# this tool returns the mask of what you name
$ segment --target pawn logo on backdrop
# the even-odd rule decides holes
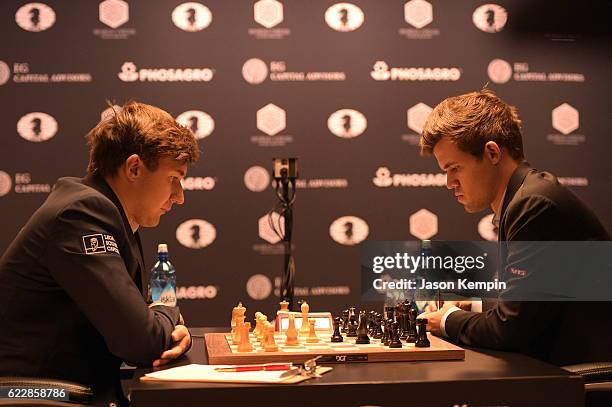
[[[43,112],[33,112],[25,115],[17,122],[17,131],[20,136],[26,140],[33,142],[42,142],[54,137],[58,129],[58,122],[50,115]]]
[[[331,133],[342,138],[353,138],[362,134],[367,129],[367,119],[361,112],[350,109],[341,109],[331,114],[328,120],[328,127]]]
[[[200,3],[194,2],[188,2],[179,5],[172,11],[172,20],[177,27],[185,31],[192,32],[200,31],[208,27],[212,21],[212,14],[209,8]]]
[[[337,3],[328,8],[324,17],[327,24],[336,31],[345,32],[353,31],[359,28],[364,22],[365,16],[362,10],[357,6],[351,3]]]
[[[56,16],[54,10],[46,4],[37,2],[35,3],[27,3],[18,9],[15,15],[15,21],[24,30],[32,32],[38,32],[46,30],[55,24]]]
[[[351,246],[358,244],[367,238],[369,234],[369,227],[366,221],[356,216],[343,216],[333,221],[330,226],[329,231],[331,238],[339,244]]]
[[[496,4],[484,4],[476,9],[473,14],[472,19],[475,26],[482,31],[489,33],[496,33],[502,30],[506,24],[508,16],[507,12],[504,7]]]
[[[198,249],[206,247],[213,243],[216,238],[216,229],[212,224],[202,219],[190,219],[180,224],[176,231],[176,238],[179,243],[186,247],[193,249]]]
[[[192,110],[181,113],[176,119],[178,123],[190,129],[197,139],[202,139],[208,137],[213,131],[215,127],[215,123],[212,117],[208,113],[197,110]]]

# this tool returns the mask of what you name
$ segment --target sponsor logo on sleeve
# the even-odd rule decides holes
[[[114,237],[111,235],[98,233],[100,234],[94,234],[82,236],[82,240],[85,254],[91,255],[92,254],[110,253],[111,252],[120,255],[119,249]]]

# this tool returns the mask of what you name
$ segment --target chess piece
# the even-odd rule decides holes
[[[410,307],[408,313],[408,331],[407,342],[410,343],[415,343],[417,340],[417,330],[416,326],[417,312],[413,307]]]
[[[394,308],[393,306],[385,305],[384,308],[383,319],[385,320],[390,319],[394,319]]]
[[[267,352],[277,352],[278,350],[278,346],[275,342],[274,331],[274,326],[270,323],[268,323],[265,328],[266,336],[266,338],[264,344],[264,351]]]
[[[350,311],[347,309],[346,309],[342,311],[342,322],[341,331],[342,333],[346,333],[348,332],[349,320],[349,315]]]
[[[316,321],[313,319],[314,320],[309,320],[309,335],[306,341],[308,343],[317,343],[319,342],[319,338],[317,337],[316,332],[315,325]]]
[[[387,346],[390,344],[391,338],[391,325],[393,322],[393,320],[389,318],[384,320],[384,331],[383,336],[381,339],[381,343],[382,341],[383,345]]]
[[[340,332],[340,324],[341,318],[339,317],[335,317],[334,320],[333,324],[334,328],[334,331],[331,338],[331,342],[335,343],[342,342],[343,342],[343,338]]]
[[[255,326],[253,330],[253,334],[257,337],[259,337],[260,333],[261,326],[261,322],[260,317],[262,314],[262,313],[258,311],[256,312],[255,313]]]
[[[239,333],[236,328],[237,322],[241,316],[244,323],[246,309],[247,308],[243,307],[240,301],[237,306],[232,309],[231,331],[232,339],[233,343],[237,345],[238,341],[233,339],[239,337]]]
[[[250,341],[249,333],[251,325],[249,322],[246,322],[241,325],[240,342],[237,349],[238,352],[249,352],[253,351],[253,347]]]
[[[389,344],[389,348],[402,348],[402,344],[399,337],[399,323],[394,321],[391,325],[391,339]]]
[[[368,329],[367,331],[368,319],[367,314],[363,311],[361,311],[359,317],[359,326],[357,330],[357,335],[356,344],[369,344],[370,340],[368,336]]]
[[[237,346],[240,342],[241,331],[241,327],[244,323],[244,316],[237,316],[236,319],[236,323],[234,331],[231,336],[232,336],[232,343]]]
[[[381,339],[383,335],[381,324],[382,320],[382,316],[380,313],[376,313],[374,317],[374,321],[372,337],[374,339]]]
[[[284,300],[279,303],[280,307],[280,310],[278,311],[285,312],[289,312],[289,307],[288,309],[289,303],[289,302]]]
[[[420,318],[416,320],[416,324],[418,328],[418,335],[415,346],[418,347],[430,347],[430,343],[427,337],[426,329],[428,323],[428,319]]]
[[[349,317],[348,330],[347,337],[357,337],[357,323],[355,313],[355,307],[351,307],[349,310]]]
[[[309,333],[309,320],[308,316],[309,312],[309,306],[308,304],[305,300],[301,305],[301,322],[302,320],[301,326],[299,330],[299,335],[304,336],[308,335]]]
[[[286,338],[285,345],[288,346],[297,346],[300,344],[298,338],[298,332],[295,326],[295,318],[293,315],[289,315],[288,327],[285,333],[286,334]]]

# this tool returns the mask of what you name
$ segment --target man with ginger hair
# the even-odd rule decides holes
[[[500,279],[508,283],[508,289],[501,292],[498,300],[484,303],[483,312],[474,312],[469,302],[457,303],[447,302],[441,309],[421,315],[429,321],[429,329],[435,334],[447,337],[458,344],[521,352],[560,365],[591,361],[612,360],[612,348],[609,343],[612,325],[603,313],[594,311],[603,305],[594,302],[520,301],[510,294],[526,292],[537,278],[554,278],[555,271],[547,266],[543,245],[510,243],[522,242],[609,240],[608,234],[593,212],[571,192],[560,184],[554,175],[531,168],[524,158],[520,121],[516,108],[507,104],[489,89],[448,98],[436,106],[425,123],[420,142],[422,155],[434,155],[440,167],[447,175],[447,186],[467,212],[474,213],[490,208],[494,213],[493,223],[498,226],[501,258],[498,272]]]
[[[47,199],[23,227],[0,260],[0,328],[0,375],[53,378],[72,381],[90,386],[94,391],[95,403],[126,405],[118,379],[121,361],[140,366],[162,365],[184,353],[191,345],[191,337],[183,322],[179,309],[155,303],[147,307],[147,283],[138,228],[157,226],[161,216],[171,210],[174,204],[183,204],[184,198],[181,182],[189,165],[200,158],[197,141],[189,130],[179,124],[166,112],[156,107],[136,102],[129,102],[100,121],[87,135],[91,153],[86,178],[60,178]]]

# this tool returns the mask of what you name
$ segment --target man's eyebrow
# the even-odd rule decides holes
[[[180,175],[181,177],[185,177],[185,172],[181,169],[176,169],[176,170]]]
[[[451,162],[446,163],[442,169],[445,170],[449,167],[453,165],[458,164],[454,161],[449,161]]]

